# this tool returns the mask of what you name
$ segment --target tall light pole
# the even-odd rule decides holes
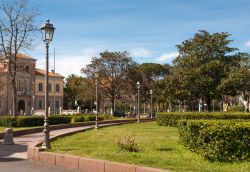
[[[137,121],[139,124],[140,120],[140,107],[139,102],[140,98],[139,100],[140,85],[140,83],[138,80],[137,84],[138,94],[137,92],[138,97],[137,108]]]
[[[52,41],[55,28],[54,29],[53,24],[49,23],[49,21],[48,19],[42,28],[41,28],[43,40],[45,42],[46,46],[46,66],[45,83],[45,109],[44,126],[44,131],[43,129],[44,135],[44,141],[42,145],[42,148],[47,149],[51,148],[51,146],[49,142],[49,131],[48,114],[48,80],[49,56],[49,43]]]
[[[151,97],[150,106],[150,118],[152,118],[152,98],[153,90],[151,88],[150,93]]]
[[[98,79],[99,75],[98,72],[95,72],[96,86],[96,114],[95,125],[95,129],[98,129]]]

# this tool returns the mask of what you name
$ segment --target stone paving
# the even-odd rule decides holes
[[[0,172],[54,172],[74,172],[79,170],[67,169],[61,167],[44,164],[35,161],[27,160],[27,147],[38,142],[43,141],[43,133],[33,133],[35,134],[31,134],[15,137],[14,138],[14,145],[4,145],[2,144],[3,140],[0,140]],[[88,128],[92,128],[93,126],[92,124],[91,126],[77,127],[73,128],[69,128],[57,130],[50,131],[50,137],[54,137],[58,135],[66,134],[67,133],[80,131]]]

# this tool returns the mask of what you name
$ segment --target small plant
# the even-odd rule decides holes
[[[131,152],[138,152],[139,150],[138,144],[134,141],[136,140],[129,136],[124,136],[122,137],[117,140],[117,144],[120,149],[125,150]]]

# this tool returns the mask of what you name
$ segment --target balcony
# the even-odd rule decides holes
[[[25,90],[18,90],[17,92],[17,96],[31,96],[31,91],[27,90],[29,91]]]

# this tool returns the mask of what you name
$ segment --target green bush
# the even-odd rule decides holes
[[[108,114],[103,114],[99,115],[101,117],[105,120],[113,120],[114,118],[112,115]]]
[[[85,120],[85,119],[84,115],[75,115],[73,116],[72,117],[72,122],[84,122]]]
[[[244,119],[248,120],[250,119],[250,115],[249,113],[241,112],[216,112],[212,113],[206,112],[171,112],[167,113],[157,113],[156,117],[156,121],[158,125],[163,126],[176,126],[178,122],[178,120],[189,119],[193,120],[204,119],[221,119],[225,120],[230,119]]]
[[[244,112],[245,111],[245,107],[243,106],[228,106],[228,112]]]
[[[51,115],[53,116],[49,116],[49,123],[50,125],[65,124],[69,124],[71,121],[71,117],[70,116],[60,115]]]
[[[138,152],[139,150],[138,144],[135,142],[135,138],[134,140],[133,138],[128,136],[123,136],[125,137],[122,137],[117,140],[117,144],[118,146],[121,150],[125,150],[131,152]]]
[[[6,116],[2,116],[4,117],[0,117],[0,126],[5,127],[25,127],[38,126],[42,126],[44,123],[44,117],[42,116],[20,116],[16,117]],[[52,115],[54,116],[49,116],[49,124],[52,125],[62,124],[66,124],[70,123],[71,119],[71,117],[70,116],[66,116]]]
[[[181,120],[178,125],[178,129],[180,137],[180,142],[187,147],[192,150],[200,154],[206,158],[212,161],[235,161],[250,160],[250,122],[238,121],[216,120],[218,121],[212,120]]]

